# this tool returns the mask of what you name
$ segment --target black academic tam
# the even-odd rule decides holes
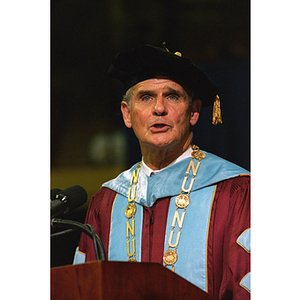
[[[125,91],[139,82],[159,76],[165,76],[173,80],[193,93],[193,98],[202,100],[202,106],[210,106],[212,105],[217,94],[217,87],[190,59],[182,57],[179,52],[173,53],[165,49],[148,45],[140,46],[126,52],[120,53],[116,56],[109,69],[109,74],[123,83]]]

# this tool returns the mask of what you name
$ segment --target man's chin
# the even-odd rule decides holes
[[[144,144],[147,148],[151,148],[157,150],[163,150],[174,147],[176,145],[176,141],[170,140],[156,140],[154,141],[148,142]]]

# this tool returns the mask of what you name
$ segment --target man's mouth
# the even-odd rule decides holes
[[[153,127],[158,128],[162,128],[166,126],[165,124],[154,124]]]
[[[167,124],[163,123],[156,123],[152,125],[151,128],[152,132],[163,132],[167,130],[168,128],[169,130],[169,126]]]

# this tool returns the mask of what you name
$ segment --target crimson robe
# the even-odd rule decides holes
[[[249,175],[240,174],[214,183],[215,187],[213,199],[209,212],[209,223],[207,228],[206,255],[206,292],[221,300],[230,299],[250,299],[250,179]],[[165,248],[166,231],[171,231],[167,227],[167,220],[171,203],[171,197],[164,197],[155,200],[150,206],[142,206],[143,217],[141,227],[141,262],[155,262],[163,264],[163,256]],[[92,198],[88,210],[85,222],[92,225],[104,244],[105,250],[109,258],[113,206],[118,193],[107,187],[102,187]],[[83,234],[80,239],[79,252],[85,254],[85,262],[95,260],[93,241]],[[221,172],[219,164],[215,172]],[[189,243],[184,248],[189,252]],[[122,226],[126,226],[125,222],[120,220]]]

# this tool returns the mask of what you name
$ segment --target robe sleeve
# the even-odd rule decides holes
[[[89,224],[93,226],[96,234],[99,236],[104,246],[107,257],[108,255],[109,234],[110,228],[110,223],[112,206],[116,196],[116,193],[111,190],[107,188],[101,188],[92,198],[89,205],[86,216],[85,224]],[[93,242],[86,234],[82,233],[80,238],[78,250],[77,248],[74,259],[75,264],[79,252],[79,262],[83,262],[83,254],[85,258],[84,262],[96,260]]]
[[[249,184],[245,182],[239,185],[231,187],[231,200],[232,208],[230,210],[226,241],[228,241],[227,255],[226,259],[227,263],[227,267],[226,271],[230,279],[232,286],[233,300],[250,299],[250,254],[251,250],[250,245],[250,203]]]
[[[212,257],[212,266],[210,269],[213,274],[213,279],[211,287],[211,292],[219,300],[231,299],[236,300],[246,300],[250,299],[250,255],[251,251],[250,244],[250,176],[240,176],[233,179],[228,180],[218,184],[216,192],[212,218],[213,223],[211,235],[212,239],[211,249]]]

